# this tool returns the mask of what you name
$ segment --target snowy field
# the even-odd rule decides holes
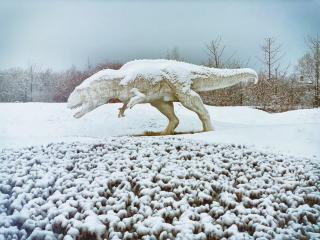
[[[168,120],[149,105],[139,105],[128,111],[125,118],[117,119],[118,104],[105,105],[79,119],[74,119],[65,104],[33,103],[0,103],[0,233],[0,239],[202,239],[320,239],[320,109],[300,110],[276,114],[271,114],[246,107],[208,107],[215,128],[214,132],[158,137],[135,137],[146,132],[159,132],[165,128]],[[202,125],[195,114],[176,104],[176,111],[181,121],[177,131],[181,133],[199,132]]]
[[[73,118],[71,110],[67,109],[65,103],[1,103],[0,108],[0,148],[12,148],[43,144],[62,141],[67,142],[77,141],[88,142],[94,142],[104,137],[117,136],[140,135],[147,131],[156,132],[162,131],[167,123],[167,119],[154,108],[148,104],[138,105],[127,111],[125,118],[117,118],[118,109],[122,104],[110,104],[102,106],[80,119]],[[320,158],[320,109],[306,109],[274,114],[246,107],[217,107],[207,106],[210,113],[215,131],[206,133],[183,135],[176,135],[176,137],[183,137],[215,143],[230,143],[251,145],[263,150],[278,151],[301,156],[314,157]],[[180,123],[176,131],[180,132],[201,131],[202,127],[198,117],[192,112],[184,109],[179,102],[175,107]]]

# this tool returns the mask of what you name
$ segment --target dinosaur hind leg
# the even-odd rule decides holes
[[[187,92],[177,90],[176,92],[176,96],[183,106],[197,114],[201,121],[203,126],[203,131],[212,131],[213,129],[210,118],[210,116],[202,101],[201,97],[198,94],[192,90],[187,91]]]
[[[168,118],[169,122],[166,128],[162,133],[164,135],[169,135],[173,134],[175,129],[178,125],[179,124],[179,120],[175,114],[174,110],[174,106],[172,102],[156,101],[151,103],[150,104],[156,108],[163,114]]]

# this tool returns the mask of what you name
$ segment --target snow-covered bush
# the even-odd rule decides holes
[[[0,154],[0,239],[168,239],[320,239],[320,164],[311,160],[256,151],[240,145],[202,144],[192,141],[174,138],[144,138],[124,137],[122,138],[109,138],[97,143],[50,144],[45,146],[26,148],[19,150],[3,150]]]

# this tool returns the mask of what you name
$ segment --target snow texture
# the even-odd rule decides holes
[[[157,137],[119,137],[107,138],[96,143],[57,143],[14,150],[3,150],[0,154],[0,239],[174,239],[320,239],[320,163],[306,158],[257,151],[242,145],[212,144],[201,144],[191,140],[174,138]]]

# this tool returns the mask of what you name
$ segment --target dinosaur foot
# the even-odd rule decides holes
[[[125,110],[126,109],[123,110],[122,108],[119,108],[118,118],[126,117],[125,116],[124,112]]]
[[[127,104],[129,103],[125,102],[122,107],[117,110],[119,110],[118,117],[118,118],[125,117],[125,114],[124,113],[127,108]]]
[[[214,128],[210,127],[212,128],[204,128],[203,131],[204,132],[214,131]]]
[[[208,122],[207,123],[203,125],[203,131],[206,132],[210,131],[214,131],[214,127],[213,129],[212,125],[210,121]]]
[[[159,135],[174,135],[174,129],[170,128],[168,129],[168,128],[163,131],[159,133],[161,134]]]
[[[208,132],[216,130],[215,129],[211,127],[212,128],[204,128],[202,132]]]
[[[161,137],[162,136],[169,135],[174,135],[174,132],[169,132],[164,131],[160,132]]]

